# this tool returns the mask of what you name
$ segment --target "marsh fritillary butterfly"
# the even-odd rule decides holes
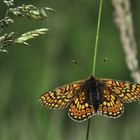
[[[104,115],[111,118],[117,118],[121,116],[124,111],[124,107],[123,104],[138,100],[140,99],[140,84],[133,83],[126,81],[122,81],[109,79],[99,78],[94,77],[91,75],[88,79],[74,82],[44,93],[40,98],[39,101],[40,99],[41,104],[51,109],[57,109],[64,108],[68,107],[69,109],[68,115],[74,120],[79,122],[87,119],[94,115]]]

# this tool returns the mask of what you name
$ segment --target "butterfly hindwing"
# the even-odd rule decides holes
[[[87,94],[83,91],[84,92],[79,93],[71,103],[69,109],[68,115],[69,115],[71,119],[79,122],[83,121],[89,118],[95,114],[95,112],[94,108],[90,103],[87,98]]]
[[[117,97],[116,97],[106,89],[103,89],[102,94],[103,98],[103,102],[100,104],[98,112],[100,115],[104,115],[111,118],[117,118],[121,116],[123,114],[124,110],[123,104],[119,98]]]
[[[42,105],[44,105],[49,108],[57,109],[61,108],[65,108],[70,104],[71,100],[75,95],[75,94],[80,87],[83,82],[84,81],[78,81],[67,85],[65,85],[61,87],[55,88],[57,89],[51,90],[49,91],[44,93],[40,98],[40,101]]]

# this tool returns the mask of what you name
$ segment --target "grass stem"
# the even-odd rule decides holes
[[[97,28],[96,35],[95,46],[93,60],[93,65],[92,74],[95,76],[96,63],[97,53],[98,46],[99,38],[100,24],[101,20],[102,6],[103,0],[100,0],[99,10],[98,19]],[[87,131],[86,140],[89,140],[89,136],[90,126],[90,119],[88,120]]]
[[[97,53],[99,38],[100,26],[101,20],[102,6],[103,0],[100,0],[99,10],[98,19],[97,28],[96,35],[95,46],[93,60],[93,65],[92,74],[95,75],[96,63]]]

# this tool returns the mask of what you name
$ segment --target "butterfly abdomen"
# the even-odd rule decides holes
[[[94,77],[92,77],[87,81],[88,89],[88,96],[90,97],[88,97],[92,105],[94,106],[95,111],[96,113],[98,109],[100,104],[100,97],[101,99],[100,94],[98,90],[98,86]]]

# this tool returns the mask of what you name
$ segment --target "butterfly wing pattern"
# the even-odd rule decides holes
[[[72,120],[80,122],[85,120],[97,114],[98,115],[102,115],[106,116],[110,118],[116,118],[120,117],[123,113],[124,112],[124,108],[123,104],[125,103],[129,103],[133,101],[140,100],[140,84],[132,83],[125,81],[114,80],[110,79],[98,78],[91,76],[88,79],[75,82],[57,88],[44,93],[40,98],[40,100],[41,104],[51,109],[57,109],[69,107],[69,111],[68,114],[69,116]]]
[[[102,86],[102,91],[104,98],[104,100],[102,104],[100,104],[99,110],[99,114],[102,114],[108,117],[114,118],[118,118],[119,117],[123,114],[124,110],[123,104],[125,103],[129,103],[135,101],[140,100],[140,84],[133,83],[126,81],[115,80],[109,79],[104,79],[98,78],[99,82]]]
[[[121,116],[123,114],[124,110],[123,104],[120,99],[112,94],[113,93],[108,91],[110,90],[104,89],[103,88],[102,94],[103,98],[103,102],[99,105],[99,109],[97,113],[100,115],[102,115],[112,118],[117,118]]]
[[[106,89],[110,91],[111,94],[112,92],[112,95],[116,96],[124,103],[129,103],[135,101],[140,100],[140,84],[133,83],[126,81],[115,80],[107,79],[102,79],[101,81],[103,82]]]
[[[73,100],[74,97],[76,92],[79,90],[80,86],[83,82],[84,81],[78,81],[76,82],[62,86],[63,87],[59,87],[53,90],[51,90],[47,92],[46,92],[42,95],[41,96],[39,100],[41,103],[43,105],[51,109],[58,109],[65,108],[70,104],[71,100]]]
[[[68,114],[70,117],[72,119],[79,122],[83,121],[89,118],[95,114],[95,111],[93,105],[91,105],[91,103],[87,100],[87,96],[85,92],[83,91],[82,91],[76,96],[75,100],[72,101],[69,108],[69,112]]]

